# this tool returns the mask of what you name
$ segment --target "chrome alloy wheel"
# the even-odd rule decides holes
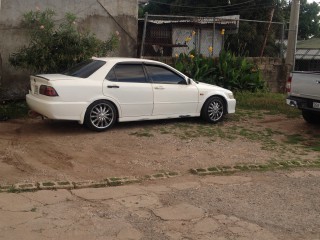
[[[223,102],[219,99],[214,99],[209,103],[208,110],[208,116],[212,122],[216,122],[220,120],[223,116],[224,112],[224,107]]]
[[[93,106],[90,112],[90,121],[93,126],[99,129],[105,129],[109,127],[114,121],[115,114],[113,108],[107,103],[100,103],[94,106]]]

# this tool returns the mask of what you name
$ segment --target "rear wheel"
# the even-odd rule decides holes
[[[311,124],[315,124],[320,123],[320,113],[315,112],[306,110],[302,110],[302,115],[305,121]]]
[[[88,108],[85,117],[85,125],[92,130],[97,131],[103,131],[109,129],[115,123],[116,119],[116,110],[114,106],[111,102],[103,100],[99,100],[91,104]]]
[[[221,97],[214,96],[210,98],[209,98],[205,103],[202,110],[201,115],[204,120],[211,123],[216,123],[222,120],[226,112],[226,109],[224,101]]]

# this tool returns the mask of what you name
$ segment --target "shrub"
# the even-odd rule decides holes
[[[175,59],[174,67],[178,70],[197,81],[205,82],[211,84],[215,84],[222,87],[237,91],[249,91],[254,92],[260,90],[265,90],[265,83],[262,78],[260,70],[252,63],[251,63],[243,57],[237,57],[229,51],[223,50],[220,54],[219,58],[215,59],[195,54],[193,50],[188,54],[181,54]]]
[[[214,61],[215,60],[211,58],[207,58],[200,55],[195,54],[194,51],[192,51],[188,54],[181,53],[175,61],[174,67],[178,70],[182,72],[186,75],[194,79],[195,80],[210,83],[212,83],[212,81],[216,72],[216,67]]]
[[[53,10],[48,9],[44,11],[31,11],[23,15],[22,26],[26,28],[30,38],[30,42],[27,46],[23,46],[19,51],[10,55],[9,60],[12,65],[17,68],[27,69],[34,73],[51,73],[60,72],[80,62],[88,59],[94,56],[105,56],[109,53],[117,48],[119,43],[119,39],[117,34],[113,34],[107,41],[103,41],[96,38],[96,36],[86,31],[81,32],[76,29],[76,16],[70,13],[67,13],[61,23],[56,27],[56,22],[53,18],[55,14]]]
[[[255,92],[259,90],[266,90],[266,85],[262,78],[261,73],[257,66],[254,64],[249,62],[246,58],[242,57],[237,57],[229,51],[222,50],[220,54],[217,66],[217,74],[215,78],[215,83],[220,86],[230,89],[238,91],[248,91]]]

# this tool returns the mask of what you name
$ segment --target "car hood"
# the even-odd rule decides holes
[[[233,93],[230,90],[214,85],[209,84],[200,82],[198,82],[197,85],[198,89],[201,90],[205,91],[209,91],[213,90],[227,93]]]

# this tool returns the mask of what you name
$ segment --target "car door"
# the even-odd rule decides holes
[[[154,93],[154,105],[153,114],[154,116],[161,115],[188,115],[195,114],[197,109],[198,103],[198,88],[194,85],[188,84],[186,79],[172,70],[166,67],[161,65],[145,64],[145,68],[146,68],[149,79],[152,81],[152,85]]]
[[[104,95],[111,97],[117,101],[121,108],[121,117],[131,117],[148,116],[152,115],[153,107],[153,90],[151,85],[148,81],[146,77],[144,69],[141,63],[118,63],[110,70],[105,79],[103,85],[103,91]]]

